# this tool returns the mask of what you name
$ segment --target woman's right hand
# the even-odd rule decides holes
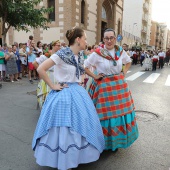
[[[97,75],[93,78],[96,80],[100,80],[104,77],[104,73],[103,75],[102,73]]]
[[[66,84],[62,85],[60,84],[55,84],[52,88],[52,90],[60,91],[64,88],[68,88],[68,85]]]

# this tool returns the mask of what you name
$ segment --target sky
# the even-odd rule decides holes
[[[170,0],[152,0],[152,20],[159,22],[162,22],[167,23],[168,28],[170,29]]]

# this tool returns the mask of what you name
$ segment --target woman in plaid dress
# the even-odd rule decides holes
[[[104,33],[104,40],[103,38],[105,44],[104,48],[99,48],[94,51],[88,58],[84,63],[85,67],[86,74],[87,74],[93,78],[93,80],[88,91],[92,99],[95,106],[102,126],[103,132],[105,139],[105,149],[107,150],[111,149],[113,151],[117,150],[117,148],[126,148],[130,146],[138,137],[138,130],[136,122],[133,100],[128,86],[124,76],[129,68],[131,64],[131,59],[123,49],[115,44],[116,42],[116,37],[114,29],[106,29]],[[98,75],[93,74],[89,69],[91,66],[95,66],[97,71]],[[122,67],[123,63],[125,65],[122,73]]]
[[[79,54],[80,51],[85,49],[86,45],[86,33],[80,28],[76,27],[67,31],[66,36],[69,42],[69,47],[62,48],[41,64],[37,70],[41,77],[49,86],[52,89],[48,95],[43,106],[37,126],[33,137],[32,147],[35,152],[34,155],[38,164],[42,166],[47,166],[64,170],[77,167],[79,164],[92,162],[98,160],[101,152],[104,150],[105,144],[101,126],[96,110],[90,97],[85,89],[79,84],[81,81],[81,77],[84,73],[83,62]],[[45,71],[54,66],[54,75],[58,84],[53,84]]]

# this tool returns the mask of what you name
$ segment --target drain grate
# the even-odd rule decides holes
[[[155,113],[147,111],[139,110],[135,110],[137,119],[138,121],[142,121],[146,122],[155,120],[159,119],[159,115]]]

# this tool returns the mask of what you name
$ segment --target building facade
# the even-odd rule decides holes
[[[89,45],[92,45],[98,43],[102,40],[104,30],[109,27],[115,29],[118,34],[122,34],[122,27],[123,5],[123,0],[43,0],[39,5],[39,7],[46,6],[44,7],[49,7],[54,6],[54,11],[48,17],[53,21],[49,25],[50,29],[46,30],[41,29],[43,28],[33,29],[30,28],[30,32],[26,33],[22,31],[17,32],[14,28],[10,28],[7,37],[7,44],[11,44],[16,41],[17,42],[27,42],[29,35],[33,35],[36,42],[37,41],[41,41],[44,43],[49,43],[54,40],[58,39],[67,43],[65,36],[66,31],[71,28],[75,26],[80,26],[85,30],[87,37],[87,41]]]
[[[122,30],[123,34],[123,43],[124,43],[128,44],[130,48],[135,47],[135,48],[140,47],[144,48],[142,49],[147,49],[148,44],[149,46],[150,36],[151,18],[152,0],[137,0],[139,1],[134,0],[128,1],[130,0],[124,0],[124,5],[123,22],[123,26]]]
[[[169,41],[168,36],[168,29],[166,24],[164,23],[160,23],[153,21],[152,21],[150,41],[150,46],[154,49],[159,50],[157,49],[161,49],[165,51],[167,48],[167,42]]]
[[[151,30],[150,41],[149,45],[150,45],[152,49],[156,49],[156,48],[159,44],[158,43],[158,39],[157,41],[158,37],[157,30],[158,22],[154,21],[152,21],[151,24]]]
[[[141,43],[143,49],[147,49],[148,45],[149,47],[150,40],[150,36],[151,22],[151,18],[152,4],[152,0],[143,0],[143,7],[142,22],[141,37],[142,42]]]
[[[128,44],[129,48],[131,48],[137,44],[135,43],[139,44],[141,42],[141,38],[142,16],[143,11],[142,10],[143,0],[137,0],[139,1],[133,0],[124,0],[124,4],[123,21],[122,31],[123,35],[123,39],[122,43],[124,43]]]
[[[167,35],[167,42],[166,47],[167,49],[170,48],[170,30],[168,28]]]

